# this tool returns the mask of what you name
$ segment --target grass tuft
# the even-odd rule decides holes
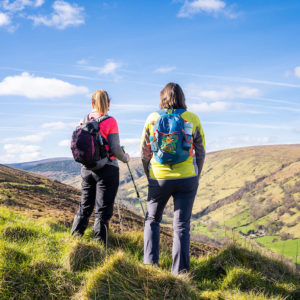
[[[47,261],[40,261],[32,264],[24,265],[15,265],[11,264],[5,267],[0,280],[0,299],[43,299],[47,300],[54,299],[70,299],[71,295],[73,294],[78,283],[74,278],[59,266]]]
[[[82,271],[95,267],[102,263],[105,258],[105,252],[100,244],[84,242],[76,239],[70,248],[67,253],[65,265],[68,270],[73,272]]]
[[[156,267],[146,266],[134,260],[123,252],[119,251],[113,255],[105,265],[89,274],[86,282],[81,291],[76,295],[75,299],[79,299],[86,300],[91,299],[95,300],[104,299],[126,299],[130,300],[151,299],[188,299],[199,299],[199,294],[191,283],[189,278],[185,276],[175,276]]]
[[[18,226],[9,226],[3,229],[2,234],[3,237],[8,240],[14,242],[23,241],[27,241],[35,238],[38,236],[38,232],[32,229],[20,226],[16,225]]]

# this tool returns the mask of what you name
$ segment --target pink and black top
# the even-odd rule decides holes
[[[117,159],[122,161],[126,163],[127,161],[126,157],[120,145],[119,132],[118,125],[116,119],[112,117],[109,118],[101,122],[99,134],[107,140],[108,144],[109,145],[107,150],[111,153],[110,157],[112,161],[107,164],[112,164],[116,166],[118,166]],[[89,113],[88,119],[96,119],[102,116],[102,115],[98,113],[96,109],[93,109],[90,114]]]

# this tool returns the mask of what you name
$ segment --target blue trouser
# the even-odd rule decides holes
[[[147,207],[147,212],[145,220],[144,237],[144,264],[158,264],[159,256],[160,224],[164,209],[170,197],[173,196],[174,204],[174,208],[173,231],[174,231],[172,257],[173,261],[172,266],[172,273],[177,274],[182,271],[188,270],[190,261],[189,257],[190,235],[190,221],[192,209],[198,186],[198,176],[184,179],[166,180],[149,180]]]

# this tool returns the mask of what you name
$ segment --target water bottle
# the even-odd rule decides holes
[[[192,144],[193,125],[192,123],[184,121],[184,128],[185,136],[183,144],[183,148],[187,150],[189,150]]]

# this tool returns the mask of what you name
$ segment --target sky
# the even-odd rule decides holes
[[[91,94],[98,89],[106,89],[111,98],[110,115],[116,118],[119,126],[121,142],[132,156],[139,156],[139,145],[144,123],[148,115],[158,109],[160,91],[169,82],[177,82],[183,87],[188,108],[199,116],[205,134],[207,152],[252,145],[293,144],[300,142],[300,0],[250,0],[151,0],[116,0],[65,0],[0,0],[0,163],[23,162],[55,157],[71,157],[70,140],[77,123],[91,110]]]

